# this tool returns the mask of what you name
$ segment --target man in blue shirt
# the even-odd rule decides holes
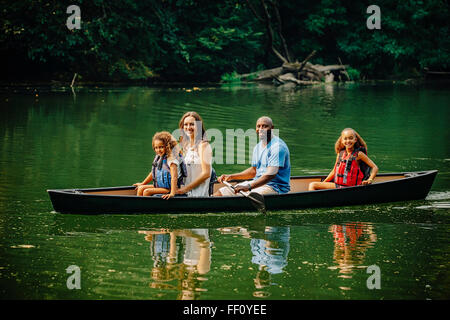
[[[271,134],[274,128],[272,120],[268,117],[264,116],[257,120],[256,127],[256,131],[260,140],[253,150],[252,163],[251,167],[239,173],[227,175],[223,175],[218,178],[219,182],[234,180],[245,180],[254,179],[240,183],[235,186],[234,193],[229,187],[224,187],[218,190],[214,195],[217,196],[225,196],[234,195],[242,191],[251,191],[263,194],[280,194],[290,192],[290,154],[287,145],[278,137]]]

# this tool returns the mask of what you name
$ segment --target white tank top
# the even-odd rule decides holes
[[[186,146],[187,151],[184,157],[187,169],[187,176],[185,180],[185,185],[189,184],[196,180],[197,178],[202,172],[200,156],[197,149],[197,145],[193,146],[195,147]],[[187,193],[187,196],[192,197],[209,197],[209,189],[210,177],[201,184]]]
[[[183,263],[190,266],[194,266],[199,263],[200,257],[201,245],[202,241],[200,241],[196,238],[190,237],[184,237],[185,245],[185,251],[183,259]],[[205,242],[209,242],[209,236],[208,229],[202,229],[186,229],[191,231],[195,234],[201,236]]]

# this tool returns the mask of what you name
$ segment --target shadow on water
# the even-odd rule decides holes
[[[333,234],[334,246],[333,255],[334,267],[329,267],[329,269],[335,269],[339,270],[339,277],[344,278],[350,277],[356,267],[364,266],[364,262],[367,250],[373,247],[377,240],[374,225],[370,223],[354,222],[355,223],[334,224],[329,227],[329,232]]]
[[[219,228],[229,226],[240,226],[258,229],[262,226],[299,226],[311,224],[325,224],[344,223],[348,221],[365,221],[373,223],[385,223],[389,224],[402,223],[437,223],[449,220],[447,215],[441,215],[433,209],[437,209],[447,205],[447,202],[441,204],[425,200],[421,201],[414,201],[362,206],[354,206],[334,208],[326,208],[283,211],[271,211],[264,215],[256,212],[231,213],[185,214],[138,214],[128,215],[124,214],[98,215],[71,215],[55,213],[53,226],[56,233],[71,231],[84,232],[98,232],[102,230],[139,230],[149,228]]]
[[[202,288],[202,283],[208,280],[205,276],[210,271],[211,265],[211,251],[212,244],[209,238],[209,234],[208,229],[201,228],[189,229],[168,229],[160,228],[143,231],[138,231],[138,233],[144,235],[145,239],[150,245],[150,255],[153,261],[151,268],[149,287],[153,289],[175,291],[177,295],[176,299],[181,300],[195,300],[199,298],[200,292],[208,290]]]
[[[21,219],[33,222],[34,227],[12,230],[22,237],[20,241],[4,241],[4,290],[13,290],[16,298],[46,296],[55,298],[138,299],[325,299],[355,298],[359,299],[404,298],[442,298],[446,296],[448,266],[446,250],[441,244],[448,236],[448,196],[433,194],[429,200],[358,206],[287,211],[271,211],[264,215],[256,212],[200,214],[86,215],[67,215],[47,212],[39,215],[24,215]],[[79,265],[83,270],[82,291],[73,292],[65,288],[67,277],[65,270],[71,264]],[[383,273],[382,291],[369,291],[365,285],[367,277],[366,268],[373,264],[379,265]],[[11,227],[18,228],[22,220],[11,220]],[[423,292],[425,286],[432,286],[434,291]],[[55,290],[55,283],[63,284]]]
[[[448,216],[439,205],[435,208],[433,201],[425,200],[366,206],[271,212],[265,215],[257,213],[214,214],[96,215],[92,216],[55,214],[51,228],[56,236],[74,236],[82,241],[95,236],[97,244],[108,240],[100,240],[110,238],[131,239],[127,250],[143,252],[141,247],[136,246],[136,242],[144,242],[144,247],[149,247],[141,260],[140,288],[142,296],[154,299],[171,299],[188,300],[226,298],[262,299],[283,297],[331,299],[350,297],[377,299],[383,296],[368,292],[365,288],[365,271],[374,260],[390,273],[392,268],[382,257],[392,255],[391,242],[380,238],[392,237],[399,240],[397,248],[404,255],[414,254],[414,250],[422,250],[422,243],[408,243],[404,238],[411,228],[432,229],[438,224],[448,223]],[[116,260],[122,255],[115,252],[103,268],[126,269],[135,262],[124,260],[120,266]],[[392,296],[426,297],[413,285],[413,293],[401,290]],[[401,225],[405,234],[390,234],[393,225]],[[100,285],[98,293],[108,298],[112,293]],[[296,290],[288,281],[292,277],[301,282]],[[394,281],[385,275],[383,284],[392,288]],[[227,282],[227,275],[232,271],[234,275],[233,281]],[[408,287],[410,279],[401,279]],[[280,280],[284,287],[280,290]]]

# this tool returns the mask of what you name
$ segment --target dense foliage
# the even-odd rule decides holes
[[[2,23],[0,32],[2,69],[8,73],[8,79],[54,79],[56,74],[63,78],[78,72],[86,80],[120,80],[153,79],[173,81],[204,80],[217,81],[225,74],[253,72],[258,69],[280,66],[281,62],[268,47],[269,38],[266,27],[250,9],[249,2],[259,15],[263,12],[263,2],[267,5],[274,31],[274,46],[281,46],[280,30],[293,57],[301,61],[313,50],[318,50],[312,63],[337,64],[339,56],[344,63],[352,66],[351,72],[355,76],[361,75],[367,78],[384,78],[417,72],[426,67],[433,70],[448,70],[450,58],[449,9],[447,0],[376,0],[381,10],[381,30],[369,30],[365,23],[370,15],[365,11],[372,2],[347,0],[294,1],[256,0],[85,0],[70,1],[50,0],[2,1]],[[73,3],[81,8],[81,29],[68,30],[66,8]],[[278,5],[280,18],[276,18],[271,7]]]

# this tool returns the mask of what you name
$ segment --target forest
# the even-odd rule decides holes
[[[294,65],[297,72],[309,66],[345,66],[346,77],[353,80],[410,78],[422,76],[426,71],[449,72],[450,66],[449,4],[443,0],[381,0],[373,1],[333,0],[220,0],[79,0],[75,1],[41,0],[2,1],[1,53],[2,81],[70,81],[76,73],[77,81],[136,82],[208,82],[229,81],[260,71]],[[368,29],[367,21],[370,17],[367,8],[375,3],[380,9],[380,29]],[[80,28],[69,29],[67,7],[77,5],[80,10]]]

